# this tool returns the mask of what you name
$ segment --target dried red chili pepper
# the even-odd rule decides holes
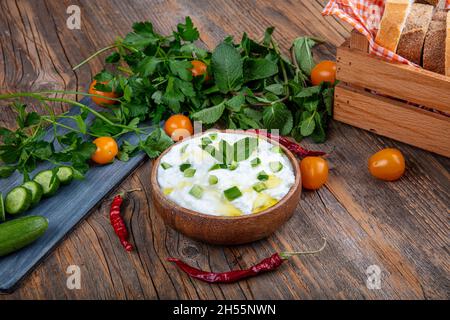
[[[246,278],[253,277],[261,273],[275,270],[282,265],[284,261],[293,256],[319,253],[326,247],[326,239],[324,239],[324,243],[320,249],[312,251],[298,252],[286,252],[276,253],[248,269],[231,271],[219,273],[205,271],[195,268],[176,258],[168,258],[168,262],[174,262],[183,271],[191,277],[209,283],[232,283]]]
[[[261,132],[261,130],[259,129],[252,129],[247,131],[255,133],[261,135],[267,136],[267,138],[274,140],[278,140],[280,144],[284,146],[299,157],[302,158],[309,156],[321,156],[326,154],[325,152],[319,151],[313,151],[306,149],[302,147],[298,144],[282,136],[275,136],[270,133],[266,132]]]
[[[127,241],[129,235],[124,221],[121,215],[121,206],[123,202],[125,195],[132,192],[136,191],[140,191],[142,189],[136,189],[120,193],[114,197],[111,205],[110,212],[109,217],[110,215],[110,222],[115,232],[126,251],[132,251],[133,247],[132,244]]]

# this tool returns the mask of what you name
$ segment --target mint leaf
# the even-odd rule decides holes
[[[267,91],[272,93],[276,95],[282,95],[284,92],[284,86],[281,84],[273,84],[266,86],[264,89]]]
[[[330,117],[332,115],[332,111],[334,92],[334,88],[327,88],[322,91],[322,95],[323,101],[325,105],[327,113]]]
[[[258,121],[262,120],[262,112],[258,110],[251,108],[245,108],[243,111],[245,115],[251,118],[256,121]]]
[[[320,86],[313,86],[311,87],[307,87],[302,89],[295,97],[300,98],[302,98],[311,97],[320,92]]]
[[[310,76],[311,72],[315,65],[315,63],[313,59],[313,55],[311,50],[316,44],[316,40],[312,38],[306,37],[301,37],[294,40],[293,45],[293,49],[295,58],[300,68],[306,75]]]
[[[263,120],[264,124],[267,129],[282,129],[285,124],[286,118],[292,115],[290,111],[284,103],[278,102],[264,108],[263,113]]]
[[[200,121],[204,123],[205,124],[211,124],[217,122],[221,117],[225,109],[225,101],[223,101],[223,102],[215,106],[201,110],[192,114],[191,115],[192,119]]]
[[[233,111],[234,112],[238,112],[240,111],[243,104],[245,104],[245,98],[243,94],[239,94],[226,101],[225,103],[229,110]]]
[[[313,114],[302,121],[300,127],[300,132],[302,136],[308,136],[312,134],[315,128],[315,121],[314,117],[315,113],[313,113]]]
[[[243,65],[241,57],[237,49],[231,44],[223,42],[218,45],[212,54],[212,62],[211,67],[216,84],[222,93],[227,93],[239,89],[243,83]]]
[[[312,140],[317,143],[322,143],[324,142],[326,138],[326,134],[323,125],[325,123],[326,119],[326,117],[322,117],[324,118],[323,120],[321,116],[319,113],[315,113],[314,117],[315,121],[315,127],[314,131],[311,135]]]
[[[281,129],[280,133],[282,134],[280,135],[289,135],[293,128],[294,120],[293,122],[293,117],[291,112],[290,112],[286,114],[288,115],[287,116],[285,120],[285,123]]]
[[[246,59],[244,63],[244,67],[245,81],[250,81],[267,78],[274,75],[278,73],[278,67],[276,63],[266,59],[262,58],[249,58],[251,59]]]

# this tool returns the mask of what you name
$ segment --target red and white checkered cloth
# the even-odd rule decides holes
[[[386,49],[375,42],[375,39],[384,10],[385,0],[330,0],[322,12],[323,15],[334,15],[351,25],[362,34],[366,36],[369,42],[369,46],[370,52],[387,60],[407,64],[413,64],[406,59],[389,50]]]

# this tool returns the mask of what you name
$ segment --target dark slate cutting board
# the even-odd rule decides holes
[[[34,208],[21,215],[43,215],[49,220],[49,226],[47,232],[35,242],[26,248],[4,257],[0,257],[0,293],[7,293],[13,291],[18,282],[26,276],[63,238],[78,223],[87,216],[91,209],[136,168],[146,156],[142,153],[126,162],[116,161],[112,164],[105,166],[93,166],[86,175],[84,180],[75,180],[67,186],[62,186],[55,196],[43,200]],[[16,172],[10,178],[0,180],[0,191],[5,196],[10,189],[22,183],[22,175]],[[136,143],[138,138],[132,134],[124,137],[132,143]],[[88,97],[80,101],[98,110]],[[48,164],[41,164],[34,173],[52,167]],[[60,122],[73,127],[73,121],[65,119]],[[46,140],[51,139],[53,135],[53,130],[49,129],[46,136]],[[71,108],[70,114],[79,113],[79,108]],[[89,125],[93,121],[91,116],[85,122]],[[61,134],[66,129],[57,129]]]

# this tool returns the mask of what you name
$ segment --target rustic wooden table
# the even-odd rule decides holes
[[[334,121],[329,132],[329,141],[317,147],[306,141],[305,146],[332,151],[330,159],[333,168],[326,186],[316,192],[304,192],[294,217],[270,238],[252,244],[234,247],[211,246],[189,239],[166,227],[154,210],[150,199],[149,180],[151,162],[147,161],[122,184],[119,189],[142,187],[146,192],[133,194],[124,212],[137,250],[129,254],[120,246],[109,224],[107,201],[100,203],[87,220],[81,223],[54,252],[49,255],[12,295],[1,295],[0,299],[66,299],[79,298],[124,299],[331,299],[357,298],[378,299],[398,298],[402,299],[449,298],[450,259],[448,254],[449,226],[449,159],[444,158]],[[266,0],[242,1],[198,0],[192,1],[126,0],[2,0],[0,4],[0,73],[1,93],[45,89],[85,89],[92,76],[102,68],[102,59],[97,59],[75,73],[70,68],[98,49],[110,44],[116,36],[126,34],[134,21],[151,20],[158,31],[167,33],[188,14],[200,30],[203,44],[211,49],[229,33],[239,38],[243,30],[258,38],[268,25],[277,27],[275,37],[285,51],[294,38],[300,35],[317,35],[329,41],[315,52],[318,58],[333,58],[336,46],[340,45],[349,34],[350,29],[334,19],[320,16],[325,0],[284,1]],[[165,260],[169,256],[177,256],[200,268],[218,270],[246,267],[277,251],[312,248],[320,245],[322,235],[328,239],[328,247],[319,255],[294,258],[278,271],[232,285],[210,285],[190,279]],[[408,169],[401,181],[393,183],[378,182],[369,175],[366,166],[368,155],[389,145],[401,149],[406,157]],[[82,30],[69,30],[66,26],[66,8],[73,3],[81,7]],[[366,268],[376,264],[381,270],[381,290],[371,290],[366,287]],[[68,265],[81,266],[81,290],[69,290],[66,286]],[[0,115],[1,125],[13,126],[13,115],[3,108]]]

